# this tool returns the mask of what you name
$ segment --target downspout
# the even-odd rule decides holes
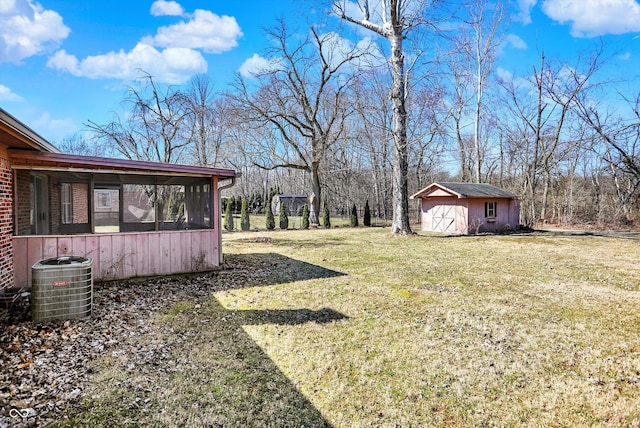
[[[219,265],[223,265],[222,241],[222,207],[220,206],[221,202],[221,191],[231,187],[236,184],[236,176],[233,176],[230,183],[223,185],[218,187],[218,196],[217,194],[218,202],[218,234],[217,232],[218,240],[218,247],[219,261]]]

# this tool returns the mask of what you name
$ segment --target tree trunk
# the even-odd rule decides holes
[[[476,156],[474,168],[475,182],[477,183],[481,183],[481,164],[482,160],[480,150],[480,120],[482,104],[483,90],[483,80],[481,66],[481,61],[478,53],[478,68],[477,72],[478,74],[476,107],[474,115],[474,149]]]
[[[310,197],[309,212],[309,220],[310,224],[318,225],[319,223],[320,212],[321,202],[321,190],[319,174],[319,165],[315,161],[312,165],[311,177],[312,179],[312,193]]]
[[[549,193],[550,188],[551,184],[551,177],[549,171],[545,171],[544,180],[542,199],[541,204],[541,208],[540,219],[543,223],[547,223],[547,213]]]
[[[391,65],[393,78],[391,96],[393,107],[393,117],[394,127],[393,131],[394,147],[393,172],[393,219],[391,233],[404,235],[412,233],[409,221],[408,188],[408,153],[406,129],[407,116],[405,102],[405,81],[404,58],[402,42],[403,38],[401,31],[395,31],[390,39],[391,45]]]

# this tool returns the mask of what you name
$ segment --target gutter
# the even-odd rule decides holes
[[[220,267],[224,261],[222,249],[222,207],[220,207],[221,201],[221,191],[234,186],[236,183],[237,175],[230,178],[231,182],[218,187],[218,194],[217,196],[219,208],[218,213],[218,245],[219,263]]]

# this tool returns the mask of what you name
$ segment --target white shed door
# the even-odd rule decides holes
[[[433,208],[432,227],[432,231],[437,232],[452,233],[456,232],[456,205],[438,205]]]

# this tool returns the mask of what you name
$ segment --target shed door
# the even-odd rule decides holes
[[[455,233],[456,231],[456,205],[441,205],[443,204],[433,207],[432,231],[436,232]]]

